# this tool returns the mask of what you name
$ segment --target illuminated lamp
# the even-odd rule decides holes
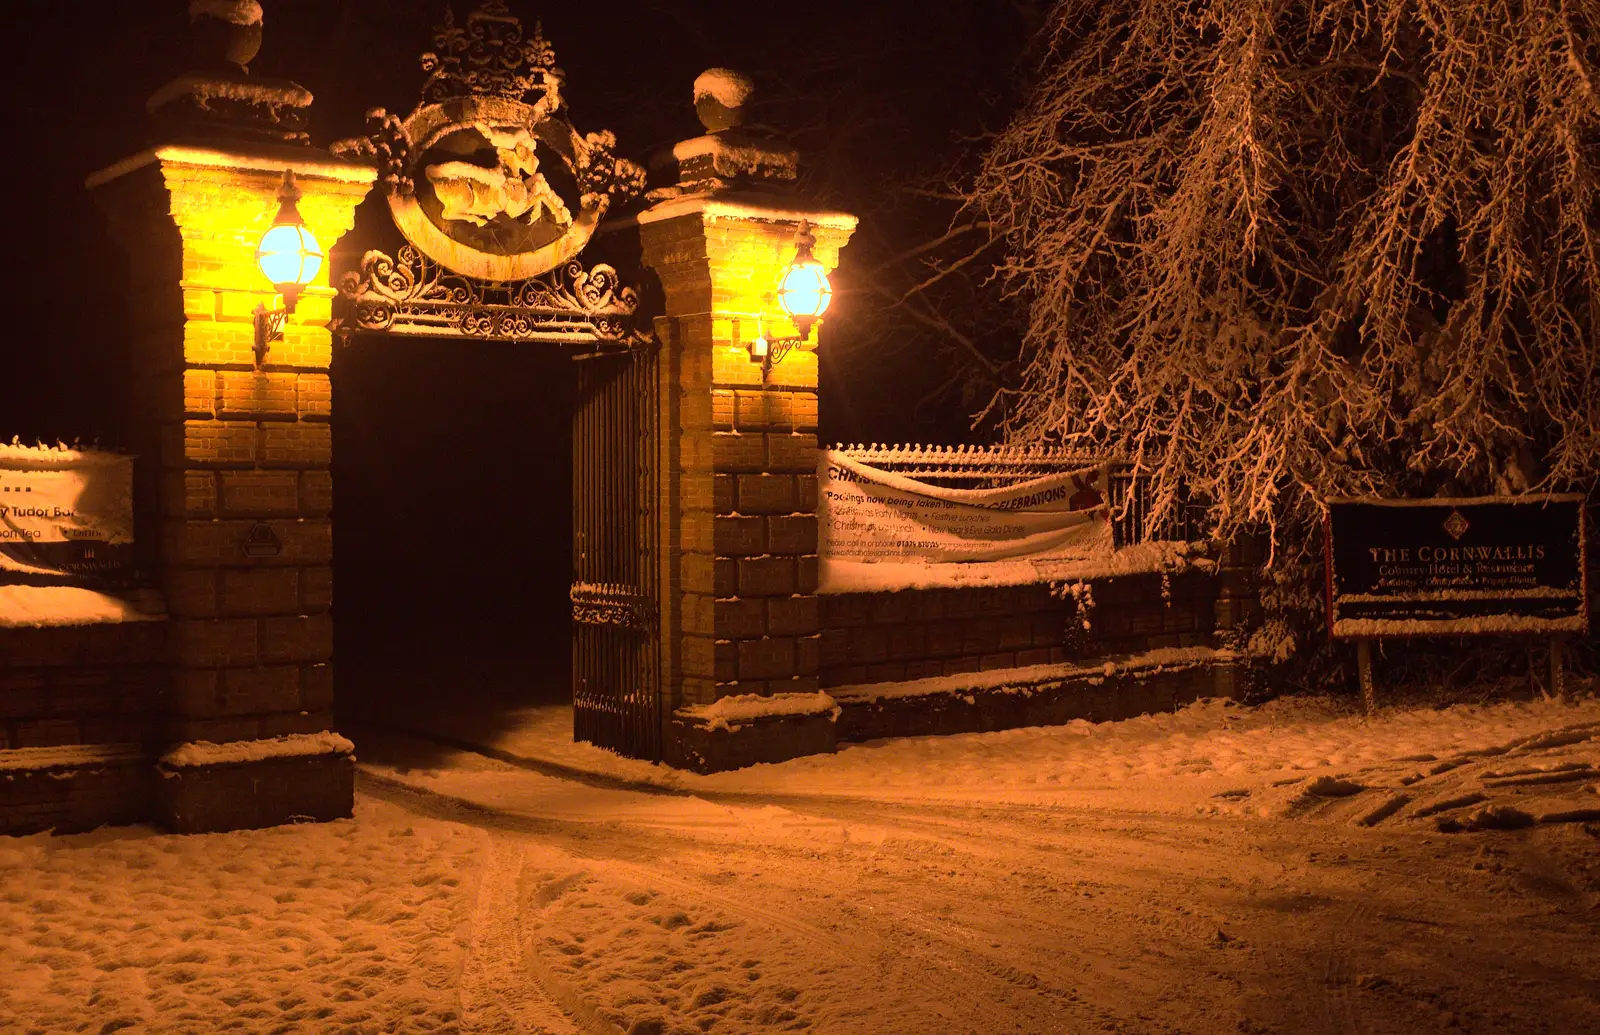
[[[792,337],[759,337],[749,343],[748,348],[751,361],[762,365],[763,382],[767,380],[773,366],[782,360],[791,349],[807,340],[811,330],[827,309],[831,300],[832,288],[822,264],[814,255],[815,238],[808,222],[802,221],[796,236],[796,256],[783,270],[776,293],[779,303],[800,333]]]
[[[263,235],[256,250],[257,266],[284,301],[281,307],[271,309],[259,304],[253,312],[255,320],[255,353],[258,366],[264,362],[271,342],[282,339],[285,320],[295,309],[300,291],[316,277],[324,260],[322,248],[303,220],[297,208],[301,193],[295,184],[292,170],[285,170],[283,181],[277,193],[280,206],[272,224]]]

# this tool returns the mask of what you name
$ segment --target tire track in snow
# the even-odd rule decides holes
[[[778,931],[834,961],[869,972],[889,968],[900,971],[907,980],[901,987],[923,988],[929,972],[940,974],[943,981],[957,975],[981,983],[985,977],[1011,988],[1059,1000],[1054,1009],[1077,1002],[1075,994],[1062,990],[916,922],[913,916],[902,913],[893,918],[874,916],[876,922],[893,925],[888,933],[852,927],[848,940],[833,932],[778,909],[767,908],[689,879],[644,866],[614,859],[591,860],[588,868],[546,885],[550,901],[586,876],[599,877],[636,891],[660,894],[663,888],[703,908],[708,905],[730,917]],[[989,996],[986,1014],[992,1023],[996,1012],[1019,1012],[1014,1004]],[[1023,1031],[1039,1031],[1040,1014],[1029,1011],[1017,1028]],[[918,971],[907,968],[903,960],[910,955],[925,964]],[[959,1024],[958,1017],[944,1016],[945,1023]],[[918,934],[937,945],[918,943]]]
[[[430,816],[483,827],[506,837],[537,837],[544,846],[561,848],[583,858],[587,873],[624,882],[637,890],[666,889],[750,923],[778,931],[841,964],[870,973],[888,968],[903,975],[896,988],[925,989],[932,974],[938,986],[953,980],[964,982],[972,995],[926,1006],[938,1008],[943,1022],[955,1026],[978,1021],[978,1016],[964,1022],[947,1009],[981,1013],[983,1026],[972,1030],[1052,1031],[1063,1010],[1081,1006],[1075,993],[1004,962],[961,940],[939,933],[907,912],[874,919],[885,931],[858,926],[850,930],[848,940],[818,925],[797,918],[792,912],[765,907],[660,869],[624,860],[621,856],[638,851],[644,838],[678,842],[646,827],[625,824],[615,827],[547,820],[490,808],[361,768],[361,790]],[[575,1021],[581,996],[570,985],[565,995],[560,990],[561,979],[531,949],[524,955],[540,980]],[[609,1027],[593,1029],[595,1035],[612,1035],[616,1028],[594,1013],[595,1020]],[[562,879],[568,886],[582,878],[575,872]],[[1025,993],[1031,1001],[1017,1001],[1017,991]],[[1014,1015],[1010,1024],[996,1014]]]
[[[524,973],[524,957],[516,907],[517,885],[524,857],[519,847],[492,834],[479,885],[468,957],[461,976],[460,994],[465,1029],[483,1035],[574,1035],[614,1035],[615,1028],[600,1029],[571,1022],[576,1011],[549,991],[556,987],[535,969],[539,982],[530,985]]]
[[[1527,822],[1574,822],[1590,818],[1592,811],[1600,811],[1600,801],[1591,806],[1580,785],[1600,774],[1600,758],[1591,747],[1600,737],[1600,723],[1577,723],[1518,737],[1501,744],[1460,752],[1439,760],[1427,755],[1364,767],[1353,772],[1367,794],[1319,802],[1317,808],[1284,818],[1341,820],[1366,826],[1413,825],[1428,819],[1446,830],[1454,817],[1446,815],[1480,807],[1503,806],[1513,809],[1534,804]],[[1573,804],[1565,813],[1547,801],[1535,800],[1546,793]],[[1387,803],[1374,807],[1370,794],[1391,794]]]
[[[1153,814],[1090,807],[978,806],[813,794],[711,793],[698,796],[727,806],[771,807],[840,824],[861,851],[889,856],[881,873],[862,874],[863,858],[828,846],[764,880],[793,883],[750,894],[793,905],[776,919],[809,927],[809,941],[789,927],[778,932],[828,963],[843,956],[839,934],[804,923],[817,898],[803,883],[816,873],[856,878],[840,898],[870,901],[867,913],[824,906],[843,921],[849,942],[882,972],[867,988],[960,988],[937,1030],[1210,1031],[1239,1001],[1173,986],[1173,974],[1215,973],[1225,982],[1244,981],[1251,1016],[1270,1018],[1275,1030],[1328,1033],[1399,1030],[1400,1018],[1424,1003],[1453,1012],[1501,1009],[1481,980],[1459,990],[1450,978],[1471,965],[1552,991],[1550,952],[1529,953],[1525,937],[1510,933],[1491,946],[1477,923],[1499,892],[1495,882],[1424,857],[1457,857],[1456,848],[1416,849],[1411,832],[1387,834],[1392,818],[1372,829],[1267,819]],[[627,819],[595,823],[505,813],[442,796],[436,807],[466,809],[491,828],[544,838],[568,850],[585,867],[602,858],[616,879],[638,879],[708,905],[713,892],[684,867],[669,875],[635,861],[642,855],[681,865],[691,852],[733,851],[732,866],[768,870],[751,851],[766,851],[779,872],[785,837],[770,820],[678,829]],[[1415,788],[1420,806],[1449,785],[1475,780],[1482,769],[1551,761],[1590,735],[1563,729],[1458,761]],[[1055,884],[1019,894],[1003,890],[1008,871],[1032,864]],[[1208,957],[1195,942],[1225,923],[1236,943]],[[1427,932],[1405,936],[1412,958],[1387,958],[1402,920]],[[946,881],[939,857],[944,847],[960,854],[963,879]],[[1322,899],[1307,910],[1249,901],[1258,890],[1267,898]],[[1091,1002],[1077,1008],[1051,993],[1076,985]],[[745,899],[722,898],[715,908],[747,918]],[[985,931],[1012,951],[984,960]],[[1419,758],[1360,771],[1415,772]],[[970,1001],[1002,1004],[982,1024]],[[898,833],[928,844],[909,845],[861,831]],[[1581,949],[1567,928],[1551,928],[1560,945]],[[940,900],[957,906],[953,920],[928,908]],[[1359,969],[1383,979],[1373,986],[1348,978]],[[1346,913],[1355,897],[1370,898],[1372,908]],[[1341,799],[1370,812],[1372,799]],[[769,913],[750,922],[777,930]],[[1025,988],[1034,976],[1051,991]],[[1089,889],[1074,903],[1072,887]]]
[[[1088,973],[1095,989],[1126,988],[1124,999],[1147,999],[1161,994],[1161,980],[1147,965],[1107,959],[1102,952],[1064,954],[1065,946],[1100,946],[1105,931],[1122,921],[1117,903],[1092,898],[1073,907],[1070,924],[1041,926],[1034,917],[1012,913],[1009,936],[1026,926],[1040,955],[1053,958],[1055,978],[1044,968],[1021,968],[981,947],[975,935],[937,930],[918,909],[890,908],[864,918],[881,930],[859,925],[851,931],[850,948],[831,932],[652,868],[626,862],[649,838],[662,839],[661,832],[622,820],[633,831],[625,837],[597,824],[524,818],[363,770],[362,775],[409,795],[427,795],[505,830],[558,837],[569,850],[618,874],[711,902],[730,914],[780,930],[854,966],[881,968],[886,960],[915,984],[931,973],[946,981],[957,975],[990,1002],[1002,1002],[1023,1015],[1018,1029],[1031,1032],[1070,1009],[1082,1013],[1076,1031],[1107,1017],[1091,1003],[1081,1001],[1072,987]],[[1214,874],[1216,819],[1162,817],[1157,831],[1151,816],[1116,811],[995,804],[968,806],[947,802],[881,801],[859,796],[744,792],[694,795],[734,809],[775,808],[840,824],[901,831],[982,859],[995,871],[1015,867],[1021,855],[1048,871],[1069,863],[1081,870],[1093,866],[1116,874],[1116,893],[1170,898],[1175,874]],[[1199,944],[1208,932],[1204,922],[1190,919],[1180,926],[1189,943]],[[1063,831],[1041,831],[1039,823],[1065,819]],[[1019,990],[1033,1000],[1029,1009],[1014,1000]],[[858,948],[870,940],[872,952],[863,955]],[[906,967],[905,956],[915,959],[916,969]],[[1084,851],[1086,835],[1094,850]],[[1152,854],[1166,865],[1152,865]]]
[[[623,1031],[601,1015],[594,1004],[587,999],[577,987],[558,975],[538,948],[538,941],[528,923],[530,919],[520,907],[526,876],[525,867],[526,853],[518,850],[518,864],[509,902],[505,904],[506,914],[517,931],[517,941],[523,965],[554,998],[566,1015],[583,1035],[624,1035]],[[582,871],[558,883],[562,888],[553,890],[551,901],[563,889],[583,878]]]

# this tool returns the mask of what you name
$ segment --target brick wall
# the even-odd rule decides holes
[[[775,384],[766,388],[713,388],[713,485],[716,655],[714,698],[733,694],[816,691],[819,662],[819,609],[817,597],[816,438],[816,392],[806,388]]]
[[[288,166],[298,175],[300,214],[327,252],[349,227],[374,171],[317,154],[231,143],[212,149],[160,146],[89,180],[114,236],[133,258],[130,325],[135,464],[135,532],[141,565],[164,595],[169,616],[155,650],[158,689],[125,718],[122,740],[139,739],[155,752],[175,742],[244,740],[331,728],[332,672],[331,300],[326,262],[263,357],[255,347],[254,310],[278,304],[255,262],[255,246],[279,209],[278,191]],[[271,808],[235,801],[253,825],[315,814],[328,791],[308,776],[271,799]],[[176,829],[178,799],[150,792],[148,759],[141,757],[121,784],[142,796],[144,812]],[[239,799],[252,778],[198,772],[187,779],[189,794]],[[85,724],[103,711],[101,704],[80,702],[76,733],[63,723],[47,735],[100,740]],[[17,808],[66,808],[29,791]],[[90,635],[118,635],[103,626]],[[59,687],[50,700],[62,708]],[[86,822],[81,809],[69,822]]]
[[[821,647],[820,683],[823,688],[906,680],[1136,653],[1153,649],[1213,645],[1212,633],[1218,626],[1219,578],[1194,572],[1163,577],[1157,574],[1131,575],[1089,582],[1093,605],[1085,609],[1073,596],[1053,596],[1048,585],[912,590],[882,593],[825,594],[820,597]]]
[[[165,675],[164,659],[166,623],[157,621],[39,628],[0,628],[0,834],[25,834],[53,828],[59,832],[83,831],[105,823],[130,823],[149,819],[154,773],[149,761],[164,741]],[[89,751],[59,753],[59,765],[39,766],[37,749],[88,747]]]
[[[90,744],[133,743],[151,745],[161,742],[165,681],[162,668],[165,622],[132,622],[43,628],[0,628],[0,750]]]
[[[275,342],[265,370],[186,368],[182,422],[163,426],[162,475],[163,586],[173,620],[172,645],[177,666],[173,739],[225,740],[327,729],[331,722],[332,587],[331,392],[325,369],[295,369],[297,363],[326,363],[325,356],[301,356]],[[243,546],[258,525],[269,529],[273,545],[254,557]],[[238,348],[249,348],[250,325],[223,325]],[[197,289],[190,289],[190,324],[203,319]],[[212,290],[219,311],[225,293]]]

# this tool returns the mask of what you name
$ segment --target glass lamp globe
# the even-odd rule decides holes
[[[281,208],[272,225],[263,235],[256,251],[258,267],[266,278],[284,297],[285,308],[292,313],[299,291],[316,277],[324,260],[324,253],[319,243],[300,217],[295,203],[298,194],[287,175]]]
[[[314,235],[302,224],[275,223],[263,236],[256,252],[258,265],[265,277],[284,295],[286,307],[291,309],[300,290],[314,279],[321,267],[324,258],[322,250]]]
[[[808,336],[811,328],[827,309],[831,299],[831,285],[821,262],[814,257],[812,250],[814,239],[806,228],[798,236],[796,257],[786,268],[781,278],[777,293],[779,303],[800,331],[802,337]]]

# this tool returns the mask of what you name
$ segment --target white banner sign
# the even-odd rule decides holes
[[[856,462],[837,450],[824,452],[819,473],[819,528],[823,558],[845,561],[981,562],[1016,559],[1047,560],[1087,558],[1111,553],[1112,543],[1108,512],[1108,469],[1104,464],[1042,477],[998,488],[957,489],[933,485]]]
[[[132,458],[115,454],[0,446],[0,582],[9,574],[71,582],[115,581],[126,575],[131,566],[133,535],[132,496]]]

